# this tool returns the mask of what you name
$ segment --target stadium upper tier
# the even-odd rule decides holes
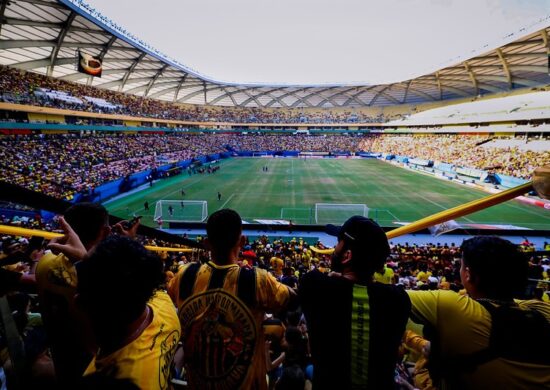
[[[107,115],[109,120],[141,119],[150,122],[155,120],[172,121],[174,125],[220,124],[251,125],[256,124],[306,126],[379,126],[391,127],[416,126],[427,126],[468,123],[493,123],[492,131],[504,131],[511,132],[522,131],[515,122],[536,120],[537,131],[549,131],[542,123],[550,118],[549,92],[537,87],[537,93],[524,90],[512,92],[512,96],[499,97],[495,95],[466,102],[435,108],[433,103],[416,106],[406,105],[379,107],[333,108],[276,108],[226,107],[185,105],[146,98],[65,81],[51,77],[6,67],[0,65],[0,102],[12,103],[20,105],[50,107],[53,115],[79,116],[80,112],[97,113],[98,118]],[[15,106],[8,104],[0,108],[9,111],[33,111],[30,107]],[[444,128],[425,129],[426,132],[449,130],[448,125]],[[471,131],[462,128],[449,131]],[[494,124],[498,122],[505,122],[508,124]],[[29,121],[35,121],[30,115]]]
[[[441,125],[469,123],[506,122],[543,119],[550,119],[550,91],[539,92],[496,98],[451,105],[428,110],[406,117],[402,119],[388,122],[387,125],[406,126],[415,126],[428,124]]]
[[[206,105],[272,108],[323,107],[367,107],[438,102],[549,84],[548,66],[548,17],[534,26],[539,30],[522,37],[518,34],[511,34],[504,45],[429,74],[397,83],[382,85],[263,85],[224,83],[209,78],[165,56],[80,0],[18,0],[1,2],[0,64],[44,74],[63,80],[148,98],[173,102]],[[76,71],[77,50],[97,58],[104,64],[101,79]],[[529,31],[536,30],[530,25]]]
[[[493,139],[488,135],[390,135],[338,136],[215,134],[128,135],[116,133],[96,135],[59,134],[55,135],[38,134],[25,136],[0,136],[0,180],[15,184],[57,197],[71,199],[76,193],[85,193],[105,183],[124,178],[139,172],[153,172],[158,168],[184,168],[202,156],[218,159],[221,152],[228,156],[243,152],[282,153],[315,152],[319,155],[336,154],[348,155],[363,151],[428,160],[469,168],[484,169],[518,178],[528,179],[535,168],[550,164],[550,140],[534,139],[536,148],[528,148],[524,137],[522,146],[496,143],[489,145]]]

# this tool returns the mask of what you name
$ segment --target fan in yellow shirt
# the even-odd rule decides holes
[[[274,274],[277,277],[281,277],[283,273],[284,263],[283,259],[275,256],[270,259],[270,264]]]
[[[164,390],[170,388],[170,375],[172,360],[180,337],[181,331],[175,308],[167,294],[159,289],[164,280],[163,265],[158,256],[146,250],[141,244],[124,237],[112,236],[100,243],[86,260],[77,264],[78,280],[77,293],[77,302],[87,314],[91,322],[98,349],[92,361],[86,370],[85,376],[96,372],[109,374],[117,378],[130,380],[142,389]]]
[[[262,327],[265,312],[277,312],[283,309],[295,295],[292,289],[277,281],[270,273],[258,268],[239,267],[237,263],[239,250],[244,243],[241,218],[234,210],[222,209],[212,214],[207,221],[207,244],[211,250],[213,260],[203,265],[195,263],[190,264],[180,271],[170,283],[169,294],[178,307],[180,321],[182,326],[184,354],[190,387],[194,389],[267,389],[266,375],[267,369],[264,335]]]
[[[128,344],[112,353],[105,355],[100,352],[96,355],[85,371],[84,376],[97,372],[107,371],[116,366],[116,377],[130,379],[142,389],[169,389],[169,376],[172,359],[180,337],[180,328],[174,305],[166,292],[158,290],[147,304],[153,320],[145,327],[140,335]]]
[[[550,343],[548,336],[550,329],[550,305],[541,301],[519,301],[513,299],[514,295],[523,290],[527,279],[527,260],[511,242],[495,237],[475,237],[463,242],[460,275],[469,296],[460,295],[450,291],[408,291],[412,304],[411,319],[425,326],[425,334],[433,335],[430,359],[435,364],[432,378],[440,378],[439,387],[453,389],[535,389],[550,388]]]
[[[432,274],[430,271],[420,270],[417,274],[416,276],[417,280],[423,282],[423,283],[427,283],[430,276],[432,276]]]
[[[394,270],[386,265],[384,265],[383,268],[374,273],[373,277],[375,281],[380,283],[387,284],[393,284],[394,282]]]

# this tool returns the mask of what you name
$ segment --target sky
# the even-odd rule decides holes
[[[535,23],[550,14],[550,0],[155,0],[86,0],[89,4],[118,24],[170,57],[212,79],[225,82],[279,84],[381,84],[402,81],[438,70],[500,46],[544,27]]]

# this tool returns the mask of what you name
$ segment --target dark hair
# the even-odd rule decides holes
[[[524,289],[527,281],[528,273],[528,262],[526,257],[519,251],[518,246],[507,240],[497,237],[491,236],[487,237],[479,236],[464,241],[461,247],[464,266],[469,268],[476,287],[488,298],[505,300],[509,300],[524,293]]]
[[[79,299],[92,316],[99,316],[115,323],[128,323],[136,319],[143,311],[147,302],[164,281],[163,264],[158,256],[148,251],[139,243],[123,236],[110,236],[97,246],[86,260],[77,264]]]
[[[229,209],[223,209],[215,212],[208,218],[206,229],[209,242],[214,251],[222,253],[227,253],[236,245],[241,236],[242,228],[242,219],[236,211]]]
[[[107,225],[109,216],[107,210],[102,205],[94,203],[85,202],[79,203],[68,208],[64,214],[65,219],[79,237],[83,244],[87,246],[92,242],[97,239],[102,227]]]

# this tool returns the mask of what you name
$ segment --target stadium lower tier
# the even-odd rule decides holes
[[[36,134],[12,136],[0,136],[0,180],[15,184],[59,198],[75,200],[84,195],[93,200],[99,195],[101,200],[136,187],[144,182],[178,174],[184,169],[207,170],[202,164],[228,156],[249,155],[330,157],[359,155],[366,156],[377,156],[415,165],[433,167],[447,173],[481,178],[481,170],[491,175],[499,185],[501,180],[498,176],[511,176],[509,183],[501,183],[506,187],[517,185],[517,179],[528,179],[536,167],[550,165],[550,141],[542,140],[535,142],[510,145],[513,141],[496,143],[489,135],[443,135],[419,136],[409,135],[319,136],[297,135],[192,134],[161,134],[145,135],[123,134],[119,132],[102,134]],[[117,187],[106,193],[97,194],[96,190],[107,183]]]

